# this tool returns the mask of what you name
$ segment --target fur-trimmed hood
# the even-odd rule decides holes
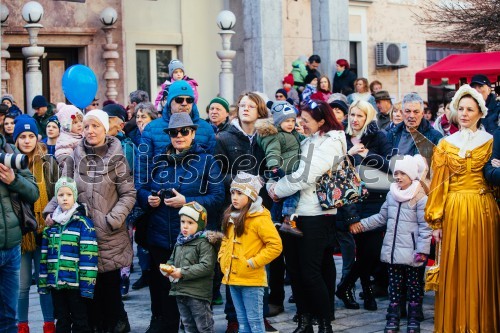
[[[258,119],[255,124],[256,131],[259,136],[264,137],[278,134],[278,129],[274,124],[272,118],[267,118],[263,119]]]

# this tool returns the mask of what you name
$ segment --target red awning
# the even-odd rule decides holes
[[[442,79],[448,79],[448,84],[456,84],[460,82],[460,79],[466,79],[468,83],[475,74],[482,74],[487,76],[491,82],[496,82],[500,72],[500,52],[488,52],[486,53],[471,53],[450,55],[430,66],[416,73],[415,80],[415,85],[423,85],[425,79],[430,79],[430,84],[437,85],[441,84]]]

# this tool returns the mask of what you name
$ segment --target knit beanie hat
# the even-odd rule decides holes
[[[255,176],[245,172],[239,172],[233,180],[230,187],[230,191],[237,190],[249,197],[252,201],[256,201],[259,195],[259,193],[263,185],[262,180],[259,176]]]
[[[283,80],[283,84],[287,83],[293,86],[294,85],[294,81],[293,74],[291,73],[286,76],[285,76]]]
[[[176,69],[180,69],[184,72],[185,72],[183,63],[180,60],[174,59],[172,60],[171,60],[168,66],[169,76],[172,77],[173,73]]]
[[[395,158],[396,160],[393,169],[393,173],[400,171],[408,175],[411,180],[420,180],[424,175],[425,177],[425,172],[427,167],[426,163],[423,157],[417,154],[418,155],[412,156],[411,155],[397,156]]]
[[[72,122],[73,124],[73,119],[75,119],[79,114],[83,119],[83,114],[76,106],[72,105],[65,105],[67,104],[61,105],[64,103],[58,103],[57,105],[58,111],[56,115],[61,125],[62,130],[67,132],[71,132]]]
[[[188,96],[194,98],[194,93],[192,88],[188,82],[183,80],[179,80],[172,83],[169,87],[169,91],[167,99],[167,106],[170,107],[171,102],[175,97],[182,96]]]
[[[68,187],[73,193],[75,203],[78,197],[78,192],[76,183],[72,178],[68,177],[62,177],[56,182],[55,187],[55,191],[56,197],[58,192],[61,187]]]
[[[275,93],[275,95],[279,93],[283,94],[286,100],[287,97],[288,99],[288,94],[286,90],[282,88],[278,89]]]
[[[38,95],[34,97],[32,101],[32,107],[33,109],[37,109],[43,107],[47,107],[48,105],[48,103],[45,97],[41,95]]]
[[[225,99],[221,97],[216,97],[210,101],[209,106],[210,108],[211,104],[216,103],[221,104],[228,113],[230,112],[229,102]]]
[[[188,217],[194,220],[198,225],[197,232],[205,229],[207,222],[207,212],[205,208],[197,202],[193,201],[185,204],[183,206],[179,211],[179,216],[183,215]]]
[[[38,128],[36,122],[34,118],[28,115],[23,114],[16,117],[14,123],[15,121],[15,125],[13,135],[13,139],[15,143],[18,137],[18,136],[24,132],[30,132],[34,133],[38,141]]]
[[[85,121],[89,119],[95,119],[99,121],[104,127],[106,131],[106,134],[109,130],[109,117],[107,113],[103,111],[98,109],[94,109],[86,113],[83,119],[83,121]]]
[[[6,94],[2,96],[1,99],[2,104],[4,100],[6,100],[10,101],[11,104],[14,104],[14,99],[12,95],[10,94]]]
[[[278,101],[273,103],[271,110],[272,115],[274,124],[278,128],[282,122],[290,118],[296,119],[297,114],[296,116],[295,108],[287,102],[283,101]]]
[[[61,129],[61,125],[59,120],[57,116],[58,115],[54,115],[52,116],[48,119],[47,124],[51,123],[51,122],[55,123],[58,128],[59,128],[59,130]]]

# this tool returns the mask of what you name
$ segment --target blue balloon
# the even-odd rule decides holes
[[[83,65],[78,64],[70,67],[66,70],[62,78],[62,88],[65,96],[72,104],[82,109],[91,104],[95,97],[98,89],[98,85],[96,76],[92,70],[88,67]]]

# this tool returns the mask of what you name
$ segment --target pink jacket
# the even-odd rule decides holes
[[[59,137],[58,137],[55,148],[55,157],[58,163],[58,164],[62,166],[62,164],[67,157],[71,155],[76,147],[83,137],[83,134],[76,134],[71,132],[67,132],[62,129]]]
[[[187,81],[190,85],[194,91],[195,103],[197,103],[199,95],[197,89],[198,84],[196,80],[188,77],[189,76],[184,76],[183,80]],[[163,90],[164,92],[166,86],[170,85],[175,81],[171,81],[167,80],[161,85],[161,88],[155,100],[155,104],[154,104],[157,109],[160,102],[163,98]]]

